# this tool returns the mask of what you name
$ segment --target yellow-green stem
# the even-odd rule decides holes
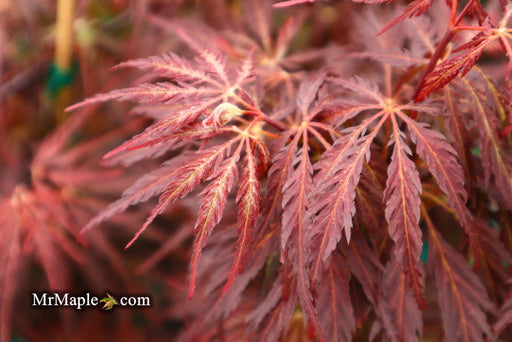
[[[56,38],[56,48],[55,63],[59,71],[69,71],[71,66],[72,45],[73,35],[73,17],[75,0],[58,0],[57,9]]]

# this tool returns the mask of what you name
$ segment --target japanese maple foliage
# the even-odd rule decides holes
[[[106,101],[125,100],[140,104],[133,111],[154,121],[151,125],[104,156],[106,164],[129,166],[151,158],[162,162],[161,166],[146,173],[83,228],[88,230],[132,206],[158,196],[158,202],[126,248],[134,245],[148,232],[159,214],[194,197],[196,216],[183,224],[192,237],[187,295],[181,292],[174,299],[191,307],[186,318],[190,323],[181,338],[191,340],[293,340],[346,341],[377,338],[387,341],[413,341],[433,332],[449,341],[480,341],[511,338],[510,292],[512,239],[511,137],[512,4],[501,1],[412,1],[404,9],[399,1],[367,1],[343,2],[287,1],[274,4],[268,1],[246,0],[236,6],[225,0],[215,11],[205,3],[197,2],[198,12],[188,18],[150,17],[150,21],[181,40],[170,53],[125,61],[114,69],[137,68],[142,72],[141,82],[86,99],[68,110]],[[336,30],[340,20],[349,20],[349,30]],[[312,27],[314,18],[325,19],[325,26]],[[210,24],[201,21],[201,12]]]

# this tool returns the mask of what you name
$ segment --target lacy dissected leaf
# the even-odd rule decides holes
[[[340,78],[328,78],[329,82],[335,85],[338,85],[354,93],[354,98],[344,99],[336,99],[326,104],[324,112],[327,120],[333,123],[334,127],[338,127],[362,112],[368,110],[376,109],[381,110],[387,106],[383,96],[379,89],[378,85],[374,82],[362,77],[356,76],[351,79],[347,80]],[[380,116],[381,111],[368,119],[368,124]]]
[[[256,221],[259,214],[260,204],[260,184],[257,173],[257,161],[255,157],[249,140],[245,140],[246,154],[241,180],[236,199],[238,206],[238,230],[239,238],[237,244],[237,249],[235,255],[235,259],[229,275],[228,280],[223,290],[224,295],[232,284],[236,276],[243,271],[246,264],[246,260],[250,244],[253,237],[253,232]]]
[[[308,142],[308,135],[306,130],[299,130],[291,143],[284,148],[296,151],[291,164],[290,177],[286,181],[283,187],[283,198],[282,205],[283,209],[282,222],[282,233],[281,246],[282,250],[281,261],[287,260],[291,264],[297,279],[297,291],[300,302],[303,309],[305,318],[311,321],[317,333],[321,334],[320,322],[312,301],[312,296],[310,291],[309,276],[306,268],[310,258],[306,227],[311,226],[308,222],[307,212],[309,197],[312,186],[312,180],[313,168],[309,158],[307,140]],[[301,137],[305,145],[301,147],[296,148]],[[323,340],[321,335],[318,337]]]
[[[127,244],[126,249],[130,246],[151,223],[166,207],[189,193],[210,175],[215,166],[216,161],[224,159],[222,158],[230,148],[238,139],[233,139],[222,145],[213,147],[209,149],[196,152],[196,158],[184,165],[180,167],[173,172],[173,176],[168,182],[159,199],[159,204],[153,209],[151,214],[144,224],[131,241]]]
[[[352,217],[355,213],[355,205],[356,189],[365,159],[369,159],[370,146],[378,131],[379,126],[366,136],[360,136],[373,119],[364,122],[358,127],[348,129],[343,137],[337,140],[331,149],[325,152],[320,160],[314,167],[319,171],[315,176],[315,187],[310,196],[314,202],[308,215],[315,215],[309,239],[315,248],[312,270],[312,277],[316,282],[323,271],[323,265],[328,264],[330,256],[341,238],[343,230],[348,242],[350,240],[352,225]]]
[[[177,175],[176,172],[179,168],[180,165],[187,161],[182,158],[177,158],[165,163],[162,167],[143,176],[132,185],[124,191],[120,199],[112,203],[104,210],[95,216],[83,229],[87,230],[96,225],[106,220],[107,220],[115,214],[125,210],[130,206],[146,201],[152,197],[156,196],[163,192],[170,181]]]
[[[237,163],[239,159],[243,142],[239,146],[232,156],[224,160],[221,164],[208,179],[213,179],[211,183],[205,188],[201,194],[202,197],[199,211],[194,229],[195,236],[192,253],[191,262],[191,270],[189,292],[189,298],[192,298],[195,288],[195,283],[197,275],[197,267],[201,253],[201,251],[206,244],[209,236],[216,225],[220,222],[227,199],[228,194],[238,173]]]
[[[180,102],[186,101],[191,104],[185,108],[174,108],[170,107],[167,115],[150,126],[143,132],[137,135],[117,148],[107,154],[104,158],[111,164],[121,164],[127,166],[132,164],[140,160],[157,157],[175,148],[179,148],[191,139],[204,137],[207,138],[210,131],[212,136],[217,133],[206,128],[202,131],[193,125],[183,128],[186,126],[198,120],[205,111],[213,105],[221,100],[221,92],[217,91],[213,92],[209,91],[204,94],[206,98],[201,100],[197,99],[191,94],[186,94],[179,98],[173,96],[171,92],[168,93],[164,88],[177,87],[171,84],[161,83],[162,86],[148,85],[142,85],[138,87],[147,88],[161,88],[163,98],[170,95],[172,100]],[[111,97],[112,93],[97,96],[98,101],[106,101],[117,97]],[[137,96],[131,97],[136,91],[125,98],[144,103],[148,101],[138,99]],[[164,99],[153,98],[152,103],[161,104]],[[96,97],[76,105],[79,106],[86,104],[90,101],[96,102]],[[123,89],[117,92],[127,91],[127,95],[131,90]],[[189,88],[192,93],[195,88]],[[190,131],[190,134],[183,132]],[[74,106],[68,109],[73,109]]]
[[[185,82],[189,82],[191,81],[205,83],[219,86],[218,82],[213,79],[201,70],[194,66],[189,62],[173,53],[169,53],[158,56],[152,56],[145,58],[131,60],[118,64],[115,69],[127,67],[133,67],[150,72],[156,76],[162,76],[167,77]]]
[[[241,91],[241,87],[252,77],[254,65],[252,53],[248,53],[247,57],[241,63],[233,78],[229,76],[231,69],[226,66],[225,58],[215,51],[198,45],[181,32],[182,36],[197,53],[197,59],[195,63],[187,61],[173,54],[133,60],[122,63],[117,67],[136,67],[146,71],[152,76],[168,79],[168,82],[147,83],[98,95],[68,108],[72,110],[92,103],[108,101],[113,99],[128,100],[160,108],[159,113],[159,119],[145,130],[109,153],[104,158],[126,165],[142,159],[159,156],[166,152],[184,145],[188,141],[207,138],[222,132],[214,130],[218,125],[207,125],[202,126],[197,122],[203,115],[203,123],[208,123],[208,111],[212,110],[212,115],[230,104],[232,109],[237,107],[227,102],[231,97],[237,100],[236,91]],[[237,114],[242,113],[237,108]],[[218,120],[224,118],[212,118]]]
[[[298,110],[302,117],[305,118],[309,116],[314,117],[318,110],[314,109],[310,111],[310,107],[322,107],[316,104],[312,106],[312,105],[316,97],[321,97],[319,90],[321,86],[325,80],[325,73],[319,73],[313,75],[301,83],[301,84],[297,93],[296,104]]]
[[[498,136],[498,119],[493,111],[487,106],[482,94],[481,94],[474,84],[464,79],[463,82],[469,92],[470,98],[474,107],[473,113],[475,122],[480,136],[479,142],[481,158],[484,168],[484,183],[487,188],[492,180],[496,185],[500,195],[500,200],[510,209],[512,205],[512,174],[510,170],[512,170],[512,162],[508,151],[505,150],[504,145],[500,140]]]
[[[436,131],[427,128],[428,125],[416,122],[402,114],[402,118],[407,124],[411,133],[412,140],[416,143],[416,151],[427,164],[430,171],[435,178],[442,191],[448,196],[448,200],[450,204],[456,211],[461,225],[466,231],[474,248],[477,247],[478,243],[475,234],[474,220],[471,213],[465,204],[468,195],[464,186],[464,176],[462,168],[458,162],[455,151],[443,135]]]
[[[433,0],[415,0],[410,3],[401,15],[394,19],[382,29],[379,33],[380,34],[384,33],[399,22],[404,20],[408,18],[412,18],[414,16],[419,16],[426,12],[432,5]]]
[[[282,194],[284,186],[289,177],[291,170],[291,165],[296,151],[292,148],[286,148],[285,146],[293,132],[286,131],[280,139],[276,140],[272,146],[277,152],[273,158],[268,173],[268,181],[266,193],[262,200],[262,210],[256,224],[256,229],[260,234],[264,234],[269,231],[271,226],[281,225],[282,201]]]
[[[171,133],[164,130],[169,127],[169,120],[164,120],[167,122],[158,123],[154,124],[147,128],[144,132],[137,135],[111,151],[103,157],[112,164],[111,160],[113,159],[127,166],[136,161],[143,159],[148,159],[153,156],[181,148],[185,145],[197,140],[208,139],[220,134],[232,131],[230,128],[220,128],[209,126],[205,126],[200,123],[196,123],[188,125],[180,129],[172,129]],[[126,163],[128,158],[131,163]]]
[[[342,99],[336,99],[325,106],[323,113],[328,121],[335,127],[341,127],[347,121],[364,111],[374,109],[381,108],[375,104],[370,104],[362,102],[350,100]]]
[[[83,106],[95,103],[109,101],[114,99],[121,100],[128,100],[146,104],[164,104],[169,105],[184,99],[190,100],[193,99],[198,99],[202,97],[214,97],[222,92],[218,89],[214,89],[206,87],[181,87],[170,83],[160,82],[155,84],[148,83],[124,89],[114,90],[108,93],[98,95],[68,108],[71,111]]]
[[[285,274],[280,274],[274,283],[271,289],[268,293],[265,299],[249,316],[247,320],[250,324],[250,328],[254,333],[253,341],[278,341],[281,334],[287,327],[289,323],[296,306],[297,299],[298,299],[295,280],[283,285]]]
[[[466,182],[466,183],[470,189],[471,178],[469,174],[470,167],[469,160],[469,155],[470,137],[464,123],[464,116],[459,109],[456,99],[457,95],[450,87],[444,87],[444,95],[445,93],[443,111],[449,114],[445,119],[448,124],[449,128],[446,133],[448,138],[453,142],[457,152],[457,156],[460,161],[463,168]]]
[[[279,247],[279,241],[277,238],[279,234],[279,230],[277,228],[253,239],[250,248],[251,252],[247,266],[243,272],[234,279],[233,283],[227,292],[222,296],[215,298],[214,304],[210,305],[208,312],[197,319],[201,322],[200,326],[207,324],[217,325],[219,319],[236,309],[241,300],[243,292],[249,284],[249,282],[255,278],[268,261],[275,249]],[[199,334],[202,329],[198,329]]]
[[[349,267],[352,273],[361,285],[365,295],[371,303],[375,312],[377,319],[372,330],[377,330],[384,329],[388,341],[397,341],[397,330],[393,320],[392,310],[390,304],[382,294],[382,273],[384,269],[378,258],[376,252],[369,247],[363,235],[355,230],[350,245],[342,242],[341,248],[346,254]]]
[[[339,85],[353,92],[364,99],[376,104],[385,105],[385,103],[383,99],[384,97],[379,89],[378,85],[374,82],[368,79],[356,76],[351,79],[347,80],[339,78],[329,78],[329,81],[337,85]]]
[[[495,39],[486,32],[482,32],[473,38],[471,42],[461,48],[466,50],[462,53],[446,60],[441,63],[430,73],[425,77],[425,81],[415,101],[421,101],[427,97],[432,92],[442,88],[460,74],[461,78],[468,73],[473,67],[482,54],[483,50]]]
[[[397,330],[397,340],[402,342],[418,340],[418,337],[421,337],[423,328],[423,320],[422,313],[414,296],[414,294],[408,283],[407,276],[402,272],[400,264],[393,258],[388,263],[384,272],[384,293],[389,303],[393,303],[392,308],[393,321],[395,322]]]
[[[212,46],[204,46],[197,40],[191,37],[188,32],[179,27],[178,32],[181,39],[192,49],[197,53],[196,59],[198,63],[197,64],[202,70],[211,76],[218,78],[223,86],[229,86],[230,83],[228,73],[228,68],[226,62],[226,56],[222,55]]]
[[[395,243],[394,252],[396,259],[400,264],[407,275],[415,296],[420,305],[425,305],[423,297],[423,290],[418,269],[422,250],[422,232],[419,226],[421,182],[414,164],[409,157],[412,153],[410,149],[403,141],[403,134],[399,129],[395,117],[392,116],[393,131],[390,143],[394,144],[393,151],[388,169],[388,178],[384,194],[384,199],[386,203],[385,216],[388,223],[390,236]]]
[[[435,229],[429,229],[430,237],[428,264],[435,279],[438,301],[441,311],[446,340],[453,341],[484,341],[484,335],[491,339],[493,335],[487,319],[486,314],[494,308],[488,297],[486,290],[475,273],[471,269],[468,263],[459,253],[446,243]]]
[[[486,221],[481,220],[477,220],[475,233],[479,242],[480,250],[478,257],[481,261],[480,264],[479,271],[486,275],[483,279],[485,284],[489,283],[488,288],[491,289],[494,287],[502,288],[503,284],[506,284],[510,276],[510,265],[512,261],[512,257],[509,251],[505,248],[504,244],[500,241],[498,232],[492,229]]]
[[[356,327],[349,289],[350,271],[344,256],[336,252],[331,259],[331,263],[327,266],[320,282],[316,290],[317,295],[315,301],[319,314],[321,323],[325,333],[327,341],[351,341]]]
[[[292,141],[278,153],[291,156],[289,160],[290,166],[289,176],[285,181],[282,188],[282,209],[283,207],[281,249],[284,251],[289,248],[289,240],[293,232],[302,228],[302,223],[306,210],[306,205],[307,195],[310,191],[312,180],[312,167],[308,154],[307,148],[296,148],[299,142],[302,134],[296,134]],[[287,254],[283,252],[282,259]],[[304,252],[301,249],[300,253]],[[299,217],[296,215],[303,215]]]
[[[387,230],[381,228],[386,226],[386,222],[384,213],[384,209],[382,205],[383,201],[383,193],[387,176],[384,162],[382,157],[377,152],[370,162],[364,164],[359,184],[356,190],[356,207],[357,217],[360,226],[364,227],[366,231],[368,231],[373,245],[378,246],[388,238]]]

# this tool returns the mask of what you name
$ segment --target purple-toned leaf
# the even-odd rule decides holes
[[[204,248],[213,229],[220,221],[222,217],[228,194],[238,173],[237,163],[240,156],[240,152],[243,142],[239,146],[232,156],[224,160],[217,170],[207,179],[214,179],[201,193],[201,203],[194,230],[195,239],[194,240],[191,261],[191,267],[189,291],[189,298],[192,298],[195,289],[195,285],[197,274],[197,268],[202,249]]]
[[[189,62],[172,53],[168,53],[160,56],[152,56],[145,58],[130,60],[119,64],[114,68],[135,67],[150,72],[156,76],[162,76],[181,81],[186,82],[194,81],[209,84],[220,87],[219,84],[196,67],[192,66]]]
[[[297,93],[296,102],[297,100],[297,108],[300,112],[303,120],[308,116],[309,108],[313,102],[316,97],[321,85],[324,83],[325,74],[322,73],[315,75],[303,82],[301,84]]]
[[[461,163],[464,172],[467,188],[471,188],[471,178],[469,172],[470,168],[469,159],[470,136],[466,128],[464,115],[458,107],[456,99],[460,95],[454,92],[450,87],[446,87],[444,91],[444,102],[443,111],[450,114],[445,118],[449,128],[446,132],[447,136],[453,143],[457,152],[457,156]]]
[[[464,187],[464,176],[463,171],[456,157],[456,152],[451,145],[447,142],[445,137],[438,132],[427,128],[428,125],[416,122],[404,115],[401,115],[402,119],[406,122],[411,133],[412,140],[416,143],[417,148],[417,152],[426,163],[430,171],[434,176],[441,190],[448,196],[448,200],[450,204],[456,211],[461,225],[466,231],[474,248],[478,244],[475,235],[474,221],[471,213],[465,204],[467,197],[467,193]]]
[[[459,75],[462,77],[470,71],[480,57],[483,51],[489,44],[493,40],[490,40],[488,34],[483,33],[476,36],[472,46],[462,53],[444,61],[437,66],[434,70],[425,77],[425,81],[416,99],[417,102],[421,101],[427,97],[431,93],[443,87]]]
[[[442,314],[445,339],[449,341],[484,341],[484,335],[493,340],[493,335],[486,316],[494,307],[487,295],[487,291],[477,276],[471,269],[468,263],[460,254],[444,241],[440,234],[433,229],[429,229],[430,237],[428,264],[435,279],[438,301]]]
[[[253,232],[256,220],[259,214],[260,202],[260,183],[257,176],[257,163],[249,140],[245,140],[246,159],[242,174],[241,181],[236,198],[238,206],[238,234],[239,236],[236,249],[235,258],[226,284],[222,292],[223,296],[231,286],[236,276],[244,270],[249,252],[249,248],[253,237]]]
[[[315,186],[310,196],[312,204],[308,217],[315,214],[314,221],[308,234],[312,245],[314,258],[312,269],[312,280],[318,281],[325,265],[329,264],[329,258],[344,233],[349,243],[350,239],[352,226],[352,218],[355,213],[356,189],[365,159],[369,159],[370,147],[384,120],[383,118],[368,136],[359,137],[360,133],[364,131],[364,123],[359,127],[349,131],[350,133],[338,140],[330,150],[326,151],[315,167],[319,170],[315,178]]]
[[[378,320],[375,324],[378,330],[384,329],[388,341],[397,341],[397,330],[394,323],[390,303],[387,302],[385,297],[382,296],[382,273],[384,269],[378,258],[376,252],[369,247],[365,240],[364,236],[356,230],[350,244],[342,243],[342,250],[346,252],[348,265],[352,273],[361,285],[365,295],[372,304],[374,310]]]
[[[512,161],[507,150],[500,140],[498,135],[499,127],[498,119],[493,111],[491,111],[486,102],[474,84],[464,79],[463,81],[466,88],[469,92],[469,96],[473,105],[474,110],[472,112],[480,137],[478,142],[481,150],[481,156],[484,174],[484,186],[488,187],[492,179],[496,185],[500,195],[500,199],[508,209],[512,209]]]
[[[421,228],[419,227],[420,211],[420,201],[421,183],[418,172],[409,157],[412,153],[410,149],[403,141],[403,134],[399,129],[395,117],[392,115],[393,131],[390,142],[394,144],[393,151],[388,169],[388,178],[384,195],[384,199],[386,204],[385,215],[388,224],[390,236],[395,243],[394,251],[395,257],[408,277],[410,285],[420,306],[424,306],[423,287],[420,281],[420,274],[418,269],[423,245]]]
[[[325,333],[327,341],[351,341],[355,332],[355,320],[349,290],[350,270],[344,257],[340,253],[335,253],[332,258],[322,277],[322,281],[319,282],[316,290],[317,296],[315,301],[320,317],[320,321]]]
[[[388,263],[384,272],[384,292],[388,302],[393,304],[391,307],[393,319],[396,325],[397,331],[397,340],[401,342],[414,341],[421,337],[423,328],[423,320],[422,313],[414,296],[414,294],[408,283],[407,277],[402,271],[400,264],[395,259],[391,259]]]
[[[110,204],[107,209],[104,210],[94,217],[83,229],[85,231],[98,224],[108,219],[115,214],[124,211],[130,206],[146,201],[152,197],[156,196],[163,192],[172,178],[176,176],[176,172],[179,168],[179,165],[184,162],[183,158],[178,158],[167,162],[160,168],[149,173],[143,176],[139,179],[131,186],[124,191],[120,199]]]
[[[401,15],[394,19],[381,30],[378,34],[379,35],[387,31],[399,22],[404,20],[408,18],[412,18],[414,16],[420,16],[425,12],[432,6],[433,0],[415,0],[410,3]]]
[[[383,201],[383,193],[387,176],[384,162],[379,153],[372,154],[372,160],[368,163],[364,163],[359,184],[356,190],[356,217],[359,223],[369,234],[372,243],[375,248],[380,245],[388,238],[388,234],[386,230],[381,228],[387,225],[384,214],[384,209],[382,205]]]
[[[278,150],[272,160],[270,168],[268,172],[268,182],[265,195],[262,200],[262,204],[261,213],[256,223],[256,231],[260,234],[266,234],[267,231],[271,230],[271,226],[281,225],[282,201],[282,193],[285,183],[289,178],[292,162],[295,154],[295,150],[289,146],[284,147],[293,132],[286,131],[283,136],[274,143],[274,150]]]
[[[296,281],[290,281],[287,285],[285,290],[283,283],[285,280],[286,275],[282,274],[275,280],[271,289],[264,300],[249,316],[247,320],[250,324],[250,328],[254,333],[254,341],[262,341],[277,342],[282,332],[287,328],[295,308],[297,299]],[[282,293],[286,291],[286,296]]]
[[[133,137],[104,156],[104,159],[111,159],[115,157],[122,163],[127,152],[144,149],[144,151],[140,158],[144,158],[145,155],[152,155],[150,147],[154,147],[154,149],[159,150],[165,153],[181,147],[185,144],[194,141],[212,138],[216,135],[233,131],[229,128],[220,128],[205,126],[200,123],[195,123],[177,130],[178,125],[171,127],[172,123],[167,120],[164,122],[158,123],[151,126],[142,133]]]
[[[129,247],[151,223],[167,206],[191,192],[196,186],[207,178],[211,173],[217,160],[222,158],[226,152],[238,139],[233,139],[223,145],[213,147],[207,150],[203,150],[196,152],[197,157],[191,161],[176,170],[173,174],[173,176],[167,184],[165,190],[159,198],[159,203],[152,211],[150,216],[125,248]]]
[[[364,78],[357,76],[349,80],[345,80],[340,78],[329,78],[328,80],[337,85],[339,85],[353,92],[366,99],[373,100],[372,102],[379,104],[384,105],[383,96],[379,89],[378,85],[374,82]]]
[[[118,90],[114,90],[105,94],[100,94],[69,107],[65,110],[71,111],[90,104],[109,101],[114,99],[119,100],[127,100],[147,104],[168,104],[175,103],[181,100],[204,96],[213,97],[220,94],[219,90],[203,87],[204,88],[180,87],[170,83],[161,82],[154,84],[143,84],[128,88]]]
[[[312,303],[313,299],[310,291],[309,276],[306,268],[310,258],[306,229],[309,226],[308,221],[307,212],[309,196],[312,186],[312,179],[313,169],[309,156],[308,137],[307,130],[301,128],[297,133],[293,140],[288,147],[296,151],[291,167],[290,178],[286,180],[283,189],[283,199],[282,204],[283,208],[281,249],[282,249],[281,261],[287,260],[292,266],[294,272],[297,278],[297,292],[304,314],[305,319],[311,322],[320,340],[324,340],[317,312]],[[297,149],[301,137],[305,145]]]

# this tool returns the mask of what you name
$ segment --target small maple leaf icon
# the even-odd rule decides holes
[[[100,302],[104,302],[105,303],[102,308],[104,310],[110,310],[112,309],[114,305],[119,305],[115,298],[114,298],[109,294],[107,292],[107,297],[101,299]]]

